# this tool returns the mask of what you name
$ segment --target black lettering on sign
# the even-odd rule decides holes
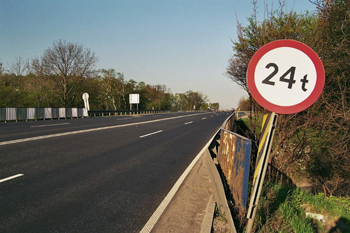
[[[292,66],[292,67],[285,72],[280,78],[280,81],[285,82],[289,83],[288,84],[288,88],[291,89],[293,85],[296,81],[294,79],[295,70],[296,68]],[[290,73],[290,76],[288,80],[288,78],[284,78]]]
[[[276,82],[270,81],[277,73],[278,71],[278,66],[274,63],[270,63],[266,65],[267,70],[268,69],[272,66],[274,69],[274,71],[261,82],[268,85],[273,85],[274,87],[275,83]]]
[[[292,66],[279,78],[279,81],[288,83],[288,88],[291,89],[296,82],[296,80],[294,79],[296,67]],[[271,80],[278,72],[279,68],[278,67],[275,63],[268,63],[265,68],[270,69],[268,68],[273,67],[274,69],[271,74],[270,74],[261,82],[264,84],[275,86],[275,82]],[[307,91],[306,87],[306,83],[308,83],[307,77],[307,73],[300,81],[302,84],[301,89],[305,92]],[[285,78],[288,76],[289,74],[289,78]]]

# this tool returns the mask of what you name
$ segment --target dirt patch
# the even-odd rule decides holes
[[[227,222],[226,214],[223,211],[221,207],[222,206],[216,206],[215,209],[214,215],[212,232],[219,233],[230,233],[231,231],[229,226]]]
[[[342,217],[338,219],[335,219],[327,224],[326,226],[327,232],[332,233],[339,233],[350,232],[350,230],[348,226],[348,220]]]

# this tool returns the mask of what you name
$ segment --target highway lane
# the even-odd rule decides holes
[[[75,119],[36,121],[23,122],[11,123],[0,123],[0,141],[7,141],[22,138],[34,137],[34,136],[54,134],[57,133],[70,132],[80,130],[103,127],[113,126],[142,121],[149,121],[164,118],[168,118],[180,116],[187,117],[185,116],[193,115],[193,113],[169,113],[167,114],[159,114],[137,115],[131,115],[111,117],[85,118]]]
[[[215,114],[205,113],[167,120],[149,122],[153,120],[182,116],[182,114],[129,117],[116,117],[51,121],[44,124],[61,124],[62,129],[39,127],[29,127],[39,125],[44,122],[11,123],[15,133],[16,124],[27,129],[16,129],[20,134],[17,138],[14,133],[6,139],[12,140],[28,136],[37,136],[84,129],[121,126],[117,128],[107,128],[94,131],[5,145],[0,145],[0,179],[19,174],[25,175],[0,183],[0,232],[137,232],[141,229],[188,165],[205,144],[213,135],[228,116],[226,113]]]

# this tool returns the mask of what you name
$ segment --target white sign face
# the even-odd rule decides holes
[[[87,100],[89,98],[89,94],[87,93],[83,93],[82,98],[83,100]]]
[[[257,65],[255,71],[255,80],[256,86],[260,94],[268,101],[273,104],[281,106],[292,106],[300,103],[309,97],[315,88],[317,76],[316,69],[310,58],[304,53],[294,48],[286,47],[279,47],[268,52],[263,56],[262,56]],[[281,54],[287,55],[281,59]]]
[[[84,101],[84,105],[86,110],[90,110],[89,105],[89,99],[88,101],[89,97],[89,94],[87,93],[83,93],[82,98]]]
[[[132,104],[139,104],[139,94],[129,94],[129,103]]]
[[[263,107],[273,112],[285,114],[297,113],[311,106],[321,94],[325,80],[325,75],[323,66],[321,61],[317,54],[308,46],[300,42],[292,40],[278,40],[267,44],[260,48],[253,56],[248,66],[247,75],[247,82],[249,90],[254,99]]]

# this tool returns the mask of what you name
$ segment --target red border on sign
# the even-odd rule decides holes
[[[260,48],[253,56],[248,66],[247,73],[247,82],[249,90],[254,99],[263,107],[270,111],[282,114],[290,114],[299,112],[304,110],[311,106],[319,97],[322,92],[324,86],[325,80],[325,73],[324,68],[322,62],[316,53],[308,46],[300,42],[293,40],[278,40],[267,44]],[[259,92],[256,86],[255,81],[255,70],[258,63],[261,58],[268,52],[272,50],[281,47],[289,47],[297,49],[304,53],[310,58],[314,65],[316,70],[316,84],[314,89],[310,96],[300,103],[295,105],[289,106],[282,106],[276,105],[266,100]]]

